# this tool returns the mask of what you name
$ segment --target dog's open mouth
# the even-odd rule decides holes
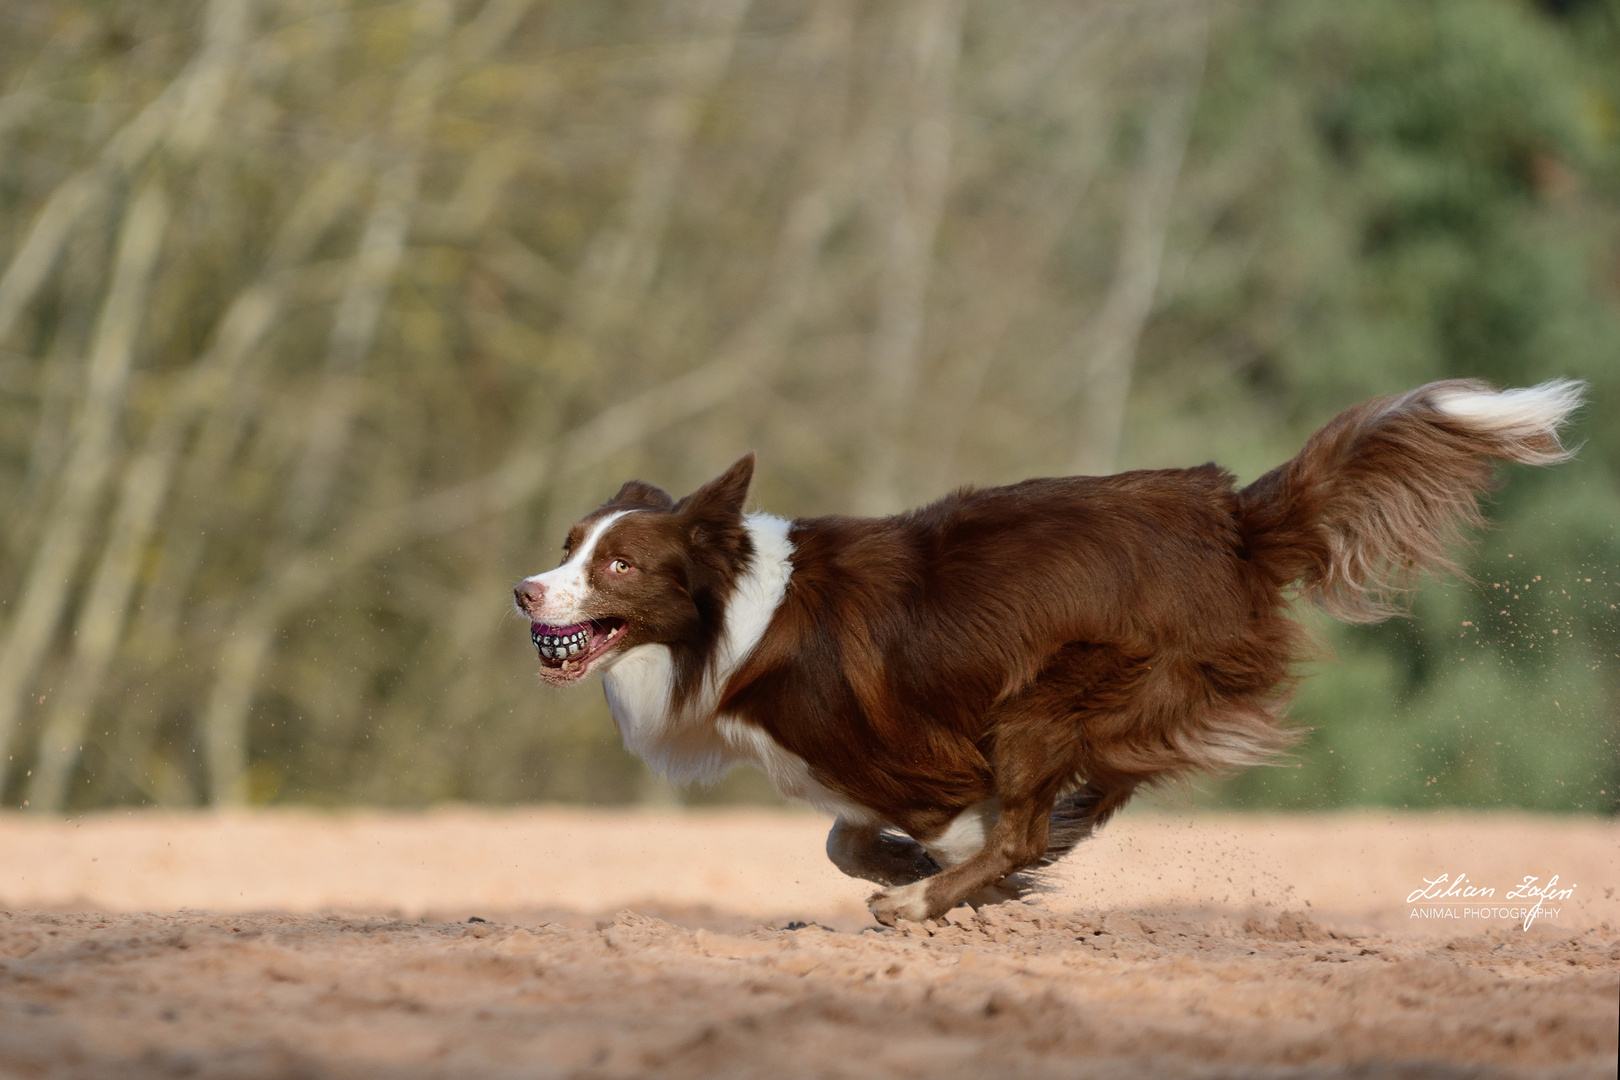
[[[542,677],[552,682],[568,682],[582,677],[595,659],[610,651],[622,636],[626,625],[624,620],[610,617],[562,626],[555,626],[536,622],[531,624],[531,637],[539,653]]]

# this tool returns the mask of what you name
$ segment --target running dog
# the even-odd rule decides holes
[[[868,901],[878,921],[934,919],[961,903],[1013,896],[1007,878],[1065,855],[1144,786],[1196,771],[1226,771],[1264,761],[1297,738],[1281,721],[1309,635],[1287,613],[1296,592],[1350,622],[1381,620],[1422,571],[1454,569],[1446,549],[1481,518],[1475,497],[1492,486],[1496,461],[1546,465],[1568,458],[1558,432],[1582,400],[1582,384],[1562,380],[1502,393],[1474,380],[1449,380],[1347,409],[1315,434],[1296,457],[1242,489],[1218,466],[1031,480],[1009,486],[958,491],[922,508],[885,518],[825,517],[793,520],[743,511],[755,465],[752,453],[682,500],[635,480],[569,530],[560,565],[515,587],[547,684],[571,684],[600,669],[610,710],[628,748],[675,782],[712,781],[739,763],[761,767],[781,794],[836,815],[826,851],[842,872],[885,886]]]

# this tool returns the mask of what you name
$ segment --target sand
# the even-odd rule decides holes
[[[1620,1000],[1620,824],[1598,819],[1379,813],[1302,817],[1212,815],[1162,809],[1128,813],[1066,863],[1048,891],[1025,902],[953,913],[942,923],[878,929],[860,904],[869,887],[838,875],[820,852],[828,822],[812,815],[753,811],[617,812],[445,809],[428,813],[103,814],[63,822],[0,815],[0,1076],[29,1077],[1523,1077],[1614,1077]],[[1574,892],[1545,902],[1528,930],[1512,891],[1528,875],[1545,884]],[[1440,873],[1495,892],[1490,898],[1407,900]]]

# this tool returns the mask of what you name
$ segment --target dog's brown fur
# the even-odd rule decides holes
[[[1287,614],[1292,586],[1340,618],[1369,621],[1391,613],[1391,601],[1424,570],[1451,568],[1446,552],[1461,526],[1480,521],[1474,497],[1492,484],[1494,459],[1544,464],[1565,457],[1556,428],[1579,398],[1567,384],[1549,422],[1509,422],[1505,407],[1481,416],[1445,411],[1457,395],[1493,395],[1483,383],[1439,383],[1346,411],[1316,434],[1297,457],[1242,490],[1217,466],[1040,480],[958,493],[891,519],[819,518],[794,521],[789,586],[761,638],[724,680],[711,712],[751,724],[805,763],[817,782],[882,823],[839,823],[828,852],[849,872],[896,887],[871,899],[877,918],[934,917],[1018,871],[1049,861],[1075,845],[1145,785],[1195,771],[1221,771],[1263,761],[1296,738],[1280,721],[1307,635]],[[595,516],[628,507],[657,510],[602,539],[688,598],[672,629],[650,632],[668,601],[603,602],[602,614],[628,619],[638,639],[666,643],[675,655],[675,710],[697,698],[726,596],[751,554],[741,509],[753,468],[752,455],[678,505],[651,485],[629,484]],[[942,870],[915,844],[882,831],[887,825],[928,846],[965,810],[991,799],[999,810],[982,850]]]

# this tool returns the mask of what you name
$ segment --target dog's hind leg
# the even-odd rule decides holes
[[[1022,798],[1009,798],[1009,793],[1002,794],[1002,810],[983,849],[961,863],[914,883],[886,889],[868,898],[868,906],[877,921],[893,926],[900,919],[919,921],[937,917],[972,897],[989,895],[985,891],[1013,873],[1036,862],[1046,850],[1052,796],[1033,793]]]
[[[910,838],[877,826],[855,825],[839,817],[829,833],[826,848],[829,858],[844,874],[886,886],[906,885],[938,873],[941,867],[922,846]]]
[[[887,889],[869,898],[868,906],[880,923],[935,918],[963,902],[974,902],[1003,890],[992,889],[1010,875],[1045,861],[1057,842],[1056,858],[1070,849],[1126,802],[1143,776],[1119,775],[1111,768],[1059,805],[1058,796],[1086,763],[1091,718],[1131,716],[1131,704],[1150,666],[1146,660],[1106,646],[1070,646],[1043,674],[1042,679],[1019,696],[997,706],[987,725],[999,814],[979,851],[926,880]],[[935,837],[918,833],[925,845]]]
[[[1035,884],[1031,879],[1009,878],[1020,871],[1050,866],[1088,837],[1130,799],[1138,784],[1130,781],[1104,786],[1091,783],[1056,800],[1050,792],[1061,786],[1061,775],[1050,775],[1026,792],[1007,787],[1001,789],[1001,811],[983,846],[976,853],[930,877],[909,884],[901,882],[869,898],[868,906],[878,921],[891,925],[901,918],[916,921],[938,917],[964,901],[975,907],[1018,898]],[[1026,778],[1039,780],[1038,773],[1024,772]]]
[[[1008,876],[1037,862],[1048,850],[1051,811],[1064,780],[1065,770],[1053,766],[1038,724],[1014,725],[999,728],[993,757],[1000,811],[982,847],[974,854],[928,878],[879,892],[868,899],[868,906],[876,920],[892,926],[901,919],[919,921],[937,917],[971,898],[992,898],[986,891]]]

